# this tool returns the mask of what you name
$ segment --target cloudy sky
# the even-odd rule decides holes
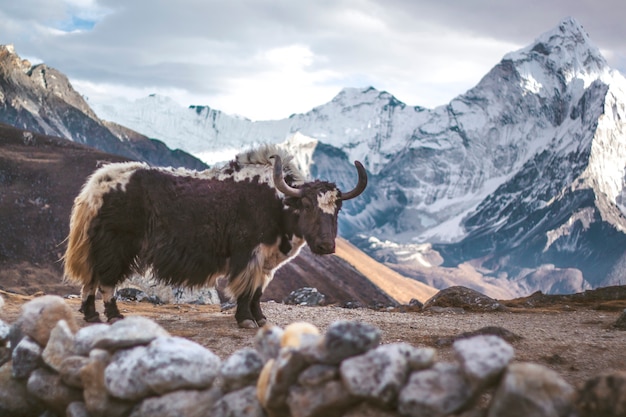
[[[154,93],[170,96],[183,105],[199,104],[258,120],[284,118],[328,102],[344,87],[373,87],[389,92],[407,104],[435,108],[475,85],[506,53],[528,45],[542,33],[553,28],[564,18],[570,16],[579,21],[613,67],[626,75],[626,3],[622,0],[445,0],[61,0],[0,0],[0,44],[13,44],[17,53],[35,63],[44,62],[66,74],[76,89],[94,102],[120,97],[132,100]]]

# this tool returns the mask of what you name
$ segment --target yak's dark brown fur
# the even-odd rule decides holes
[[[221,275],[228,279],[227,289],[237,300],[236,320],[243,327],[252,327],[266,323],[259,302],[263,290],[279,266],[297,254],[305,240],[315,254],[333,253],[337,231],[337,214],[341,207],[341,193],[333,183],[320,181],[296,183],[297,173],[286,179],[302,194],[297,197],[286,197],[276,189],[268,174],[273,169],[268,160],[264,163],[243,165],[237,161],[221,170],[201,172],[154,168],[139,163],[113,164],[102,168],[94,173],[75,202],[72,214],[68,250],[66,254],[66,276],[83,284],[83,312],[87,320],[97,320],[94,302],[96,288],[102,291],[108,320],[120,317],[113,295],[114,287],[133,274],[149,272],[158,280],[170,284],[189,286],[213,285]],[[319,199],[326,195],[327,202]]]

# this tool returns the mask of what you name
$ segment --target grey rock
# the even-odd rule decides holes
[[[286,400],[289,390],[297,380],[300,372],[306,368],[309,364],[305,356],[299,350],[291,348],[284,348],[270,366],[269,377],[266,385],[259,393],[259,398],[263,406],[270,410],[277,412],[282,412],[286,407]]]
[[[260,354],[264,362],[266,362],[270,359],[274,359],[278,356],[281,346],[281,341],[284,331],[281,327],[267,325],[259,329],[254,339],[254,346]]]
[[[104,375],[106,367],[110,362],[111,356],[108,351],[100,349],[93,349],[89,356],[89,362],[80,369],[80,376],[84,386],[83,396],[86,407],[91,417],[126,417],[133,406],[133,403],[111,397],[107,392]]]
[[[66,410],[66,417],[91,417],[88,411],[84,402],[76,401],[69,404]]]
[[[316,288],[308,287],[302,287],[291,292],[283,301],[283,303],[291,305],[318,306],[325,304],[326,296],[318,291]]]
[[[153,393],[162,394],[180,389],[204,389],[209,387],[219,372],[220,359],[210,351],[196,343],[179,337],[158,337],[146,347],[138,346],[132,349],[116,352],[105,371],[105,382],[109,393],[118,398],[130,400],[137,400]]]
[[[42,353],[42,358],[45,363],[57,372],[60,370],[61,364],[66,357],[73,355],[75,351],[74,334],[65,320],[59,320],[51,331],[48,343]]]
[[[9,339],[10,330],[11,326],[6,323],[2,320],[0,318],[0,347],[6,346],[7,343]]]
[[[73,333],[78,329],[74,313],[67,303],[60,296],[47,295],[35,298],[22,306],[20,315],[13,325],[19,327],[21,333],[29,336],[42,347],[48,343],[50,333],[58,321],[65,320]]]
[[[326,417],[341,416],[348,409],[359,401],[357,398],[351,395],[339,380],[332,380],[320,385],[310,387],[294,386],[290,391],[287,399],[287,403],[292,417]]]
[[[39,415],[43,410],[43,406],[41,402],[28,393],[25,383],[12,377],[11,361],[0,367],[0,416],[15,417],[29,417]]]
[[[321,344],[319,354],[321,362],[329,364],[340,364],[344,359],[364,353],[379,345],[381,334],[380,330],[366,323],[355,321],[336,321],[329,326]]]
[[[442,417],[453,413],[461,408],[469,401],[473,394],[469,388],[469,384],[458,365],[440,362],[428,369],[412,372],[407,383],[398,396],[398,410],[401,414],[412,417]]]
[[[148,396],[152,391],[142,376],[145,370],[139,368],[141,361],[146,357],[147,347],[143,346],[137,346],[131,349],[118,350],[112,357],[110,362],[104,370],[104,383],[106,387],[106,391],[111,395],[118,398],[128,400],[138,400]]]
[[[59,373],[64,383],[72,387],[83,389],[84,387],[81,376],[81,371],[83,367],[90,363],[90,360],[86,357],[74,355],[65,358],[62,362],[59,371]]]
[[[356,405],[351,408],[342,415],[342,417],[400,417],[401,415],[394,410],[384,409],[372,404],[365,402]]]
[[[32,372],[41,364],[42,347],[29,337],[25,336],[15,347],[12,353],[12,367],[13,377],[19,379],[24,379],[29,377]]]
[[[94,345],[95,348],[107,349],[112,351],[147,344],[159,337],[169,336],[169,333],[154,321],[141,316],[129,316],[112,324],[108,330],[98,340]]]
[[[577,395],[576,404],[580,417],[596,417],[600,416],[613,417],[622,416],[626,415],[626,371],[615,371],[600,375],[587,380],[579,390]]]
[[[204,414],[213,417],[265,417],[266,415],[257,398],[255,387],[250,386],[237,391],[234,391],[225,395],[214,404],[209,413]]]
[[[505,415],[509,417],[567,417],[573,409],[574,388],[555,372],[550,369],[537,364],[529,363],[512,363],[507,369],[493,397],[489,410],[488,417],[497,417]]]
[[[133,410],[129,417],[202,417],[210,415],[208,411],[222,396],[222,392],[217,388],[214,387],[209,389],[200,391],[194,390],[184,390],[176,391],[160,396],[146,398]]]
[[[339,378],[339,370],[336,366],[319,364],[313,364],[300,373],[298,377],[298,384],[309,387],[316,386],[329,381]]]
[[[220,368],[219,374],[222,379],[223,385],[226,392],[237,390],[248,385],[254,385],[263,367],[264,363],[260,354],[257,350],[250,348],[244,348],[235,352],[223,362]]]
[[[8,347],[0,347],[0,366],[11,360],[12,352],[10,348]]]
[[[352,357],[343,361],[340,366],[341,377],[348,391],[353,395],[374,403],[380,405],[390,406],[395,405],[398,393],[405,383],[408,375],[413,368],[424,368],[430,366],[434,360],[435,354],[434,349],[418,349],[406,343],[396,343],[380,346],[362,355]]]
[[[435,312],[437,308],[450,309],[461,309],[469,311],[489,312],[494,311],[506,311],[506,307],[501,304],[496,300],[484,295],[479,292],[469,288],[461,286],[452,286],[440,291],[424,303],[423,310]]]
[[[74,337],[75,347],[75,353],[82,356],[89,356],[89,352],[93,349],[98,341],[104,337],[111,327],[110,325],[102,323],[93,324],[83,327],[77,331]]]
[[[490,335],[483,335],[470,338],[457,340],[453,345],[457,358],[461,364],[463,371],[470,381],[478,386],[485,386],[493,382],[497,379],[512,360],[514,356],[514,349],[509,344],[499,337]]]
[[[55,373],[42,368],[38,368],[31,373],[27,383],[27,392],[37,398],[45,404],[46,408],[59,415],[64,415],[68,405],[75,401],[81,401],[83,397],[81,391],[67,386],[63,384],[59,375]]]

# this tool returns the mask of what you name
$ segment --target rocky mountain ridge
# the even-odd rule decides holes
[[[81,95],[73,89],[67,77],[59,71],[44,64],[33,65],[27,60],[21,59],[16,53],[12,45],[0,45],[0,122],[30,131],[64,138],[114,154],[155,164],[167,163],[167,165],[182,166],[200,169],[206,167],[202,162],[184,151],[172,151],[163,143],[117,125],[111,122],[107,123],[99,119]]]

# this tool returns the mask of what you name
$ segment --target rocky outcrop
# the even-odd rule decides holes
[[[11,350],[10,360],[0,366],[0,414],[15,416],[69,416],[152,417],[182,415],[187,416],[313,417],[366,415],[390,417],[479,416],[537,416],[622,416],[626,400],[626,373],[617,372],[592,378],[578,391],[555,372],[538,364],[514,361],[515,351],[503,338],[492,335],[481,335],[459,339],[453,343],[454,361],[438,361],[436,349],[402,343],[380,344],[381,330],[363,322],[339,321],[331,324],[324,335],[308,323],[292,323],[284,328],[264,327],[256,334],[254,348],[243,348],[223,361],[209,350],[187,339],[172,336],[155,322],[139,316],[129,317],[110,325],[96,324],[77,330],[73,316],[60,297],[44,296],[24,305],[21,315],[6,332],[7,325],[0,322],[0,350]]]

